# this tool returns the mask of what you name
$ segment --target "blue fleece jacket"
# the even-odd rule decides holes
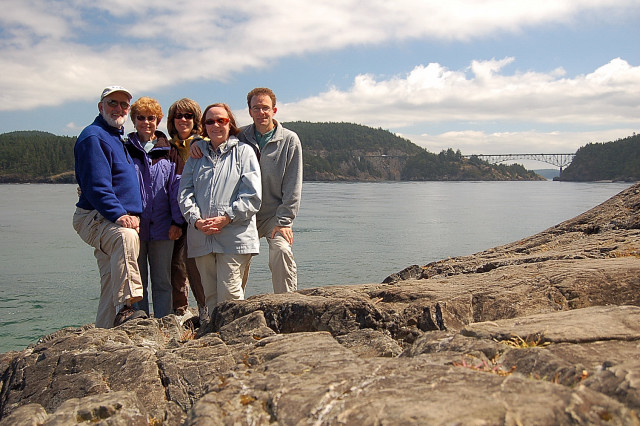
[[[88,210],[96,210],[107,219],[114,222],[124,214],[140,214],[142,210],[142,203],[138,179],[132,159],[125,149],[123,143],[124,130],[112,127],[104,120],[102,116],[98,115],[92,124],[86,127],[79,136],[76,142],[74,150],[76,179],[81,189],[81,196],[76,206]]]

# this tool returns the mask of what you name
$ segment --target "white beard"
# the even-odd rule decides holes
[[[121,116],[116,119],[114,119],[110,116],[106,114],[103,113],[102,116],[109,125],[115,128],[119,129],[125,124],[126,120],[126,116]]]

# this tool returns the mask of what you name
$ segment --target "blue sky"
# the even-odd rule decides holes
[[[366,0],[194,1],[157,0],[149,3],[132,0],[93,1],[75,0],[3,0],[0,21],[0,133],[18,130],[41,130],[60,135],[77,135],[97,114],[97,99],[104,86],[115,84],[126,86],[135,97],[150,96],[159,100],[165,112],[173,101],[186,96],[205,106],[216,101],[229,103],[241,125],[249,122],[245,98],[252,87],[269,86],[277,93],[280,121],[351,122],[390,130],[435,153],[451,147],[465,154],[573,152],[585,143],[615,140],[640,131],[640,2],[636,0]]]

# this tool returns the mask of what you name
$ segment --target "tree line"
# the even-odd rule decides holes
[[[328,123],[291,122],[283,124],[298,133],[303,144],[304,167],[304,179],[317,181],[332,180],[360,181],[401,180],[538,180],[543,178],[519,165],[492,165],[480,159],[465,159],[459,150],[448,149],[436,154],[430,152],[406,139],[380,128],[376,129],[352,123]]]
[[[0,182],[75,182],[73,175],[74,165],[73,149],[77,137],[57,136],[47,132],[35,131],[17,131],[8,133],[0,134]]]
[[[598,181],[602,180],[621,181],[640,181],[640,135],[634,135],[611,142],[601,143],[590,143],[578,149],[572,162],[556,180],[569,181]]]
[[[303,147],[305,181],[371,181],[394,180],[398,181],[461,180],[534,180],[542,178],[518,164],[508,165],[501,164],[493,165],[476,157],[464,158],[459,150],[448,149],[436,154],[388,131],[351,123],[329,123],[290,122],[282,124],[299,134]],[[73,148],[77,137],[59,136],[39,131],[17,131],[0,134],[0,182],[34,182],[75,183]],[[640,134],[606,143],[590,143],[579,149],[573,162],[563,172],[559,180],[584,181],[607,180],[640,180]]]

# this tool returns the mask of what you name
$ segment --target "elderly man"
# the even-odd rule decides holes
[[[93,247],[101,278],[101,291],[95,326],[101,328],[111,328],[131,319],[146,317],[146,312],[133,309],[131,305],[142,299],[143,291],[137,260],[139,252],[139,216],[142,211],[142,203],[138,178],[131,158],[124,147],[124,125],[130,105],[131,94],[121,86],[111,86],[104,89],[98,104],[99,116],[80,133],[74,148],[76,179],[80,188],[80,196],[73,219],[74,229],[85,242]]]

